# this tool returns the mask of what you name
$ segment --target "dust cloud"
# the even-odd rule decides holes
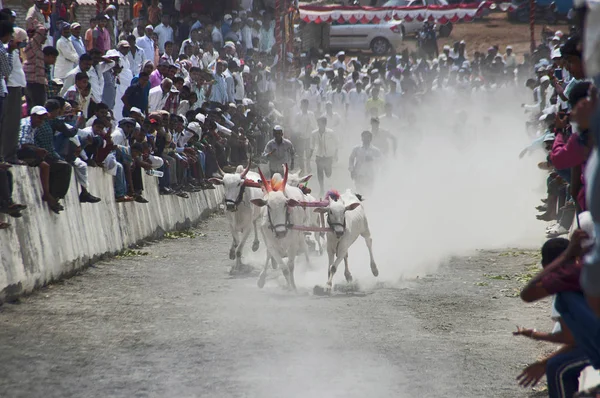
[[[351,248],[349,259],[351,273],[364,284],[379,282],[394,283],[402,279],[425,275],[453,256],[471,255],[479,249],[491,249],[511,247],[536,247],[540,244],[544,225],[535,219],[534,208],[545,195],[544,173],[535,166],[546,157],[541,148],[519,160],[519,154],[532,140],[525,131],[526,116],[520,106],[530,95],[513,87],[492,92],[476,94],[470,98],[455,97],[446,93],[440,93],[412,110],[416,120],[413,126],[408,126],[406,112],[398,121],[381,123],[381,128],[389,130],[397,139],[399,148],[396,157],[383,164],[373,193],[365,195],[365,206],[374,242],[374,255],[381,275],[376,279],[371,275],[367,247],[360,237]],[[331,180],[325,185],[342,191],[353,186],[347,171],[348,155],[353,147],[360,144],[360,133],[370,127],[368,120],[362,116],[346,121],[339,160]],[[312,271],[302,273],[303,267],[298,267],[298,283],[308,286],[326,281],[327,256],[313,259]],[[319,190],[315,175],[311,184],[314,193]],[[339,282],[343,280],[343,270],[334,279]]]

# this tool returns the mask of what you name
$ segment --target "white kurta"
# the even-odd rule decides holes
[[[57,42],[56,49],[58,50],[59,54],[56,60],[55,68],[54,73],[55,78],[64,79],[67,74],[78,65],[79,57],[71,40],[64,37],[61,37]]]

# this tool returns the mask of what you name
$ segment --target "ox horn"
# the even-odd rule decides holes
[[[284,175],[282,185],[282,190],[286,190],[285,189],[287,183],[289,172],[288,165],[286,162],[284,165]]]
[[[247,167],[246,167],[241,175],[241,178],[244,180],[247,174],[250,170],[251,165],[251,161],[249,158],[248,162]]]
[[[263,185],[267,192],[271,192],[272,190],[270,185],[268,181],[265,177],[260,168],[259,166],[258,169],[259,175],[263,184]]]
[[[219,164],[219,162],[215,162],[217,163],[218,171],[218,173],[222,176],[220,177],[224,177],[225,173],[222,169]]]

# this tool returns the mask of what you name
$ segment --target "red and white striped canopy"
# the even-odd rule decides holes
[[[391,7],[334,6],[317,6],[303,5],[299,7],[300,18],[307,23],[329,23],[333,22],[344,23],[379,23],[383,21],[402,20],[409,22],[416,20],[421,21],[427,20],[442,24],[461,21],[469,22],[482,13],[484,9],[498,7],[504,12],[511,7],[511,3],[499,3],[492,1],[483,1],[479,3],[421,6]]]

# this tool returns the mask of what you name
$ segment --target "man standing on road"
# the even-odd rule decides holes
[[[314,113],[308,110],[309,108],[309,103],[308,99],[302,99],[300,105],[300,111],[296,114],[294,123],[295,135],[293,138],[299,159],[299,166],[306,172],[310,172],[310,161],[308,154],[310,147],[311,134],[316,129],[316,121]]]
[[[292,143],[290,140],[283,138],[283,128],[277,124],[273,129],[273,136],[274,138],[267,143],[262,157],[268,158],[269,164],[270,175],[271,177],[276,173],[284,174],[283,165],[286,164],[290,165],[290,169],[294,169],[294,148]]]
[[[380,121],[378,117],[371,117],[371,124],[372,140],[374,141],[374,145],[381,150],[382,153],[387,156],[389,153],[389,147],[391,142],[393,155],[396,156],[397,144],[397,139],[388,131],[380,128]]]
[[[362,146],[355,147],[352,152],[349,159],[349,169],[351,177],[354,181],[357,193],[372,192],[373,188],[377,161],[382,158],[382,154],[379,149],[371,145],[373,134],[369,131],[365,131],[361,134]]]
[[[318,120],[318,129],[311,134],[310,150],[307,161],[310,161],[314,152],[316,158],[317,176],[320,188],[320,194],[322,198],[325,194],[324,183],[324,176],[331,178],[333,162],[338,160],[338,143],[333,131],[327,128],[327,117],[321,116]]]

